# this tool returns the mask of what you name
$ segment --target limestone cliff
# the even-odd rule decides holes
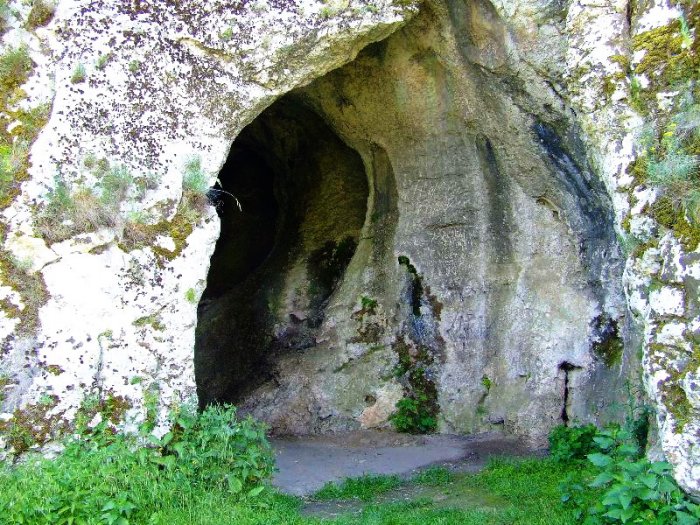
[[[694,31],[700,16],[696,7],[655,2],[428,0],[419,5],[406,2],[178,2],[61,0],[58,4],[12,2],[2,13],[2,193],[3,219],[0,393],[7,451],[37,446],[78,418],[101,411],[127,430],[147,417],[161,422],[169,406],[198,397],[200,404],[227,400],[269,423],[275,432],[312,433],[386,425],[400,400],[415,402],[439,431],[469,433],[490,430],[519,435],[541,445],[556,423],[619,421],[641,399],[640,384],[656,410],[658,445],[686,489],[699,493],[697,309],[698,235],[694,221],[647,172],[652,156],[638,131],[654,125],[663,132],[693,91],[700,53]]]

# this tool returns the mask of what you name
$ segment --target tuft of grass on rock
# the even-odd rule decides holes
[[[75,68],[71,76],[70,80],[72,84],[77,84],[85,82],[86,78],[86,70],[84,64],[78,63]]]

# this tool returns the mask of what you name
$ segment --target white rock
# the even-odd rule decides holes
[[[652,310],[660,315],[682,316],[684,312],[684,294],[682,290],[670,287],[664,287],[660,289],[652,291],[650,295],[649,302]]]

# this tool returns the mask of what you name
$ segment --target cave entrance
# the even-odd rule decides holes
[[[342,280],[345,270],[355,251],[366,213],[368,194],[367,176],[360,155],[344,143],[319,116],[288,95],[276,102],[243,130],[233,143],[228,158],[219,175],[221,188],[213,192],[221,222],[221,234],[212,257],[207,286],[199,305],[195,345],[195,374],[200,405],[223,402],[237,403],[247,393],[271,377],[272,361],[283,352],[303,351],[316,345],[315,337],[324,317],[325,309]]]

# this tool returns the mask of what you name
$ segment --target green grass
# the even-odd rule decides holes
[[[454,475],[451,471],[444,467],[432,467],[418,473],[414,477],[412,481],[419,485],[438,486],[447,484],[454,480]]]
[[[18,523],[23,513],[34,512],[29,523],[61,523],[61,513],[80,512],[88,524],[109,523],[115,515],[127,520],[113,523],[187,525],[317,524],[322,523],[347,524],[446,525],[450,524],[499,525],[563,525],[576,523],[571,510],[564,508],[560,501],[559,485],[568,475],[580,481],[589,470],[579,465],[566,467],[547,459],[494,460],[479,474],[454,473],[442,468],[430,469],[405,482],[395,476],[367,476],[325,486],[312,500],[354,500],[359,506],[359,512],[328,520],[302,515],[304,500],[281,494],[269,487],[256,494],[249,494],[250,487],[234,491],[225,482],[211,483],[207,474],[206,447],[192,451],[203,455],[196,477],[181,474],[152,448],[139,448],[134,441],[118,438],[95,444],[90,442],[72,446],[54,461],[39,460],[14,467],[0,467],[0,523]],[[411,494],[413,490],[418,495],[407,500],[392,494]]]
[[[429,469],[404,482],[393,476],[368,476],[346,480],[340,484],[328,485],[312,498],[317,501],[357,499],[366,502],[360,514],[349,514],[323,523],[352,524],[380,524],[413,525],[435,524],[524,525],[564,525],[577,523],[573,509],[562,506],[560,485],[567,477],[576,483],[591,473],[589,466],[564,466],[548,459],[493,459],[485,470],[477,474],[454,473],[444,468]],[[581,496],[594,499],[595,494],[590,491]]]
[[[401,484],[401,479],[397,476],[382,476],[366,475],[358,478],[349,478],[340,483],[328,483],[319,491],[314,495],[314,499],[321,500],[344,499],[358,499],[364,501],[371,501],[379,495],[383,494],[397,487]]]

